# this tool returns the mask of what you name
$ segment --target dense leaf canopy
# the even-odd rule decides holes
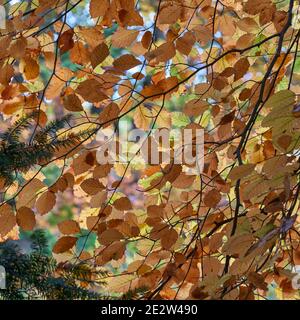
[[[2,1],[7,15],[0,37],[0,242],[19,237],[35,228],[49,229],[55,238],[52,253],[59,262],[88,265],[90,269],[102,268],[107,271],[105,291],[117,297],[136,290],[143,299],[253,299],[270,296],[271,288],[275,287],[277,298],[298,298],[298,286],[294,282],[296,268],[300,263],[299,231],[300,105],[299,15],[299,0],[247,0],[37,0],[33,1]],[[112,129],[118,143],[129,127],[146,131],[153,129],[204,130],[203,170],[191,174],[188,162],[175,163],[172,150],[170,163],[147,164],[139,161],[141,150],[132,148],[128,162],[102,163],[99,159],[99,131]],[[133,148],[135,142],[127,142]]]

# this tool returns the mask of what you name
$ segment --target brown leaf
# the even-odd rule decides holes
[[[150,31],[146,31],[143,36],[141,40],[141,42],[144,48],[147,49],[148,49],[152,39],[152,33]]]
[[[26,207],[22,207],[18,209],[16,217],[17,221],[17,223],[23,230],[27,231],[31,231],[35,227],[36,223],[35,215],[33,211],[29,208]]]
[[[195,35],[196,39],[201,45],[205,46],[208,42],[212,40],[212,34],[209,28],[209,27],[201,25],[197,25],[194,29],[193,27],[193,31]]]
[[[139,33],[139,31],[133,30],[129,30],[120,28],[113,34],[112,39],[112,45],[117,48],[125,48],[130,46],[136,39]]]
[[[125,71],[133,68],[136,66],[141,64],[141,61],[135,58],[133,55],[129,54],[125,54],[115,60],[113,64],[116,68],[122,71]]]
[[[196,177],[197,176],[192,175],[188,175],[183,173],[181,173],[176,179],[173,183],[172,186],[176,188],[184,189],[189,187],[192,186],[193,183]]]
[[[0,235],[3,237],[13,229],[13,228],[16,224],[16,218],[13,212],[12,208],[9,204],[5,204],[0,207]]]
[[[200,115],[209,108],[209,104],[205,101],[204,101],[197,99],[192,99],[185,104],[183,111],[185,114],[191,117],[194,116],[198,116]]]
[[[124,255],[126,249],[126,245],[125,243],[120,241],[116,241],[106,247],[102,254],[97,257],[96,262],[97,265],[103,265],[112,260],[117,260],[121,259]],[[120,290],[120,287],[118,287],[118,290]]]
[[[228,176],[229,179],[233,181],[243,178],[247,176],[253,172],[255,167],[255,165],[253,164],[244,164],[237,167],[234,167],[230,172]]]
[[[109,229],[104,231],[99,235],[99,242],[104,245],[108,245],[116,241],[120,240],[124,238],[123,234],[118,231],[119,230],[113,229]]]
[[[11,79],[14,74],[14,69],[12,65],[8,64],[7,64],[1,68],[0,71],[0,83],[6,86],[7,85],[8,85]]]
[[[106,106],[100,114],[98,119],[101,124],[109,125],[110,121],[116,120],[118,116],[120,111],[118,105],[115,103],[111,103],[107,106]]]
[[[103,184],[98,181],[99,180],[92,178],[91,178],[84,180],[80,185],[83,191],[90,195],[94,195],[98,193],[100,191],[104,189],[104,188]]]
[[[81,65],[85,65],[85,64],[89,63],[89,53],[84,43],[83,43],[79,41],[75,42],[73,47],[70,51],[70,60],[74,63]]]
[[[221,195],[219,191],[215,189],[213,189],[206,193],[203,199],[205,205],[211,208],[215,208],[217,206],[221,199]]]
[[[99,27],[86,28],[80,27],[79,28],[77,31],[79,35],[83,37],[83,38],[86,42],[90,48],[94,48],[98,45],[104,41],[104,36]]]
[[[232,37],[236,31],[236,27],[234,19],[232,15],[226,14],[224,14],[220,16],[218,20],[219,20],[219,26],[220,30],[224,36],[227,36]]]
[[[255,272],[250,272],[248,275],[248,281],[253,284],[258,288],[266,291],[268,289],[267,284],[265,281],[264,277],[262,275]]]
[[[63,54],[70,50],[74,45],[73,37],[74,33],[73,29],[68,29],[70,30],[67,30],[61,34],[58,40],[58,45],[60,49],[60,53]]]
[[[91,102],[99,102],[105,100],[107,97],[101,84],[96,80],[92,79],[90,80],[86,80],[80,83],[76,90],[77,93],[85,100]]]
[[[224,125],[233,121],[235,117],[235,111],[233,111],[229,113],[222,117],[221,121],[220,121],[219,125]]]
[[[181,7],[180,7],[174,3],[168,3],[170,4],[163,8],[159,11],[158,20],[159,24],[172,24],[176,22],[179,17],[181,13]]]
[[[144,107],[139,106],[139,107],[135,109],[134,114],[134,120],[133,118],[134,123],[138,129],[139,128],[145,130],[149,129],[150,125],[152,121],[152,115],[151,110],[143,106]]]
[[[162,249],[163,248],[167,250],[171,249],[172,247],[176,242],[178,238],[178,233],[173,229],[167,229],[167,230],[163,232],[161,240]]]
[[[153,60],[157,63],[161,62],[165,62],[175,56],[176,52],[174,45],[172,42],[168,42],[159,46],[158,48],[151,51],[146,54],[145,56],[147,60]]]
[[[46,214],[47,213],[51,210],[52,210],[55,205],[56,201],[56,197],[54,193],[50,191],[47,191],[41,195],[38,199],[36,203],[36,208],[38,212],[42,215]]]
[[[183,54],[187,56],[189,55],[194,44],[196,39],[192,33],[193,32],[186,32],[185,34],[176,41],[176,49]]]
[[[236,81],[244,76],[248,70],[250,65],[248,60],[247,58],[243,58],[241,59],[235,63],[234,67],[235,71],[234,81]]]
[[[238,39],[236,44],[236,48],[242,50],[252,45],[254,36],[252,35],[254,34],[244,34]]]
[[[58,225],[58,228],[60,232],[67,235],[71,234],[75,234],[80,232],[80,228],[78,223],[76,221],[72,220],[66,220],[62,222],[61,221]]]
[[[261,26],[262,26],[272,21],[274,14],[276,11],[276,5],[274,4],[271,5],[267,7],[264,7],[261,11],[259,17],[259,22]]]
[[[22,37],[18,38],[18,39],[11,43],[9,50],[11,56],[17,59],[18,59],[22,58],[25,54],[27,45],[27,41],[26,38]]]
[[[251,95],[251,89],[247,88],[244,88],[239,95],[239,100],[244,101],[248,99]]]
[[[93,69],[94,68],[104,61],[109,55],[110,53],[108,48],[106,44],[105,43],[101,43],[101,44],[94,48],[90,55],[90,58]]]
[[[40,70],[39,65],[37,62],[37,61],[30,57],[26,57],[24,60],[24,73],[27,80],[32,80],[38,77],[39,75]]]
[[[243,17],[245,18],[239,19],[236,23],[236,24],[242,31],[249,32],[257,30],[258,26],[257,22],[252,18],[248,17]]]
[[[26,184],[19,194],[18,200],[17,203],[17,209],[24,206],[28,207],[32,207],[34,204],[36,197],[37,192],[41,190],[44,186],[44,185],[39,179],[35,178],[33,179],[32,179],[30,183]]]
[[[66,109],[69,111],[78,112],[83,110],[83,108],[80,100],[76,94],[71,94],[66,96],[65,96],[63,101],[65,109]]]
[[[288,17],[287,12],[280,10],[281,11],[276,11],[273,18],[273,22],[277,32],[281,32],[284,26],[286,25]]]
[[[236,255],[243,256],[251,246],[255,238],[252,234],[243,234],[239,235],[236,235],[232,237],[227,241],[223,247],[223,252],[229,255]]]
[[[277,141],[278,145],[284,149],[285,150],[287,150],[290,145],[292,141],[292,137],[289,135],[283,135],[281,136],[277,139]]]
[[[54,252],[52,253],[58,254],[63,253],[69,250],[76,244],[77,240],[77,238],[75,237],[69,236],[65,236],[58,239],[58,240],[55,244],[52,250]]]
[[[126,197],[122,197],[114,201],[113,206],[118,210],[122,211],[127,210],[131,210],[132,208],[132,206],[130,200]]]
[[[90,3],[90,14],[92,18],[96,18],[102,16],[104,16],[109,8],[110,4],[109,0],[100,0],[102,1],[96,0],[91,0]]]

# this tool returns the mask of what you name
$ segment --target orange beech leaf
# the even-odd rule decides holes
[[[70,236],[65,236],[59,239],[58,239],[53,248],[52,251],[57,254],[63,253],[71,249],[76,244],[77,240],[77,238]]]

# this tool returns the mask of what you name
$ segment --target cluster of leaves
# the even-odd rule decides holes
[[[99,294],[89,289],[91,283],[96,284],[92,280],[92,270],[86,265],[78,265],[74,267],[70,265],[66,266],[57,264],[56,260],[50,255],[46,238],[43,230],[37,230],[32,234],[31,239],[32,240],[30,253],[23,253],[18,243],[8,241],[0,245],[0,264],[5,268],[6,288],[0,291],[0,298],[12,300],[33,299],[93,299],[98,299],[102,298]],[[105,277],[105,273],[99,274],[97,276]],[[101,284],[106,285],[103,281]]]
[[[246,0],[138,0],[52,0],[39,2],[17,1],[13,5],[5,4],[9,16],[0,38],[0,100],[1,126],[9,128],[2,136],[0,165],[1,175],[11,183],[1,182],[0,229],[1,239],[18,238],[18,229],[32,230],[37,223],[47,227],[44,216],[59,212],[62,202],[73,202],[72,218],[60,222],[57,229],[61,235],[53,247],[53,253],[64,261],[76,259],[77,263],[93,261],[95,267],[103,267],[114,274],[108,281],[108,290],[121,295],[131,292],[147,298],[175,299],[180,298],[209,299],[251,299],[268,296],[269,285],[275,285],[283,299],[298,296],[298,290],[292,285],[295,265],[300,264],[299,227],[299,165],[300,129],[298,44],[300,38],[298,1]],[[117,140],[123,134],[121,121],[129,122],[130,128],[149,130],[156,128],[200,129],[204,131],[203,172],[190,172],[190,164],[185,161],[149,165],[139,162],[140,150],[135,148],[128,163],[103,164],[97,157],[98,142],[95,134],[101,129],[112,128]],[[29,143],[19,141],[17,116],[28,114],[29,110],[37,113],[33,126],[29,131]],[[56,136],[64,134],[61,144],[52,134],[53,129],[70,112],[75,115],[68,129],[57,128]],[[59,172],[57,179],[49,184],[46,168],[54,163]],[[79,132],[89,132],[75,141]],[[17,171],[20,177],[16,180],[11,171]],[[11,157],[4,153],[12,147]],[[170,142],[171,156],[175,152]]]

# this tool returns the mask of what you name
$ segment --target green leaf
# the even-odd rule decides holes
[[[190,123],[190,119],[186,115],[181,112],[173,112],[172,115],[172,125],[176,127],[184,127]]]

